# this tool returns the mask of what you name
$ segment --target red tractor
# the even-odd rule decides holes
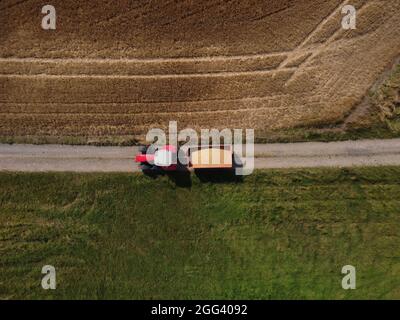
[[[177,148],[172,145],[167,145],[153,152],[150,150],[149,146],[144,146],[140,148],[140,153],[135,157],[135,161],[140,164],[140,166],[143,172],[147,172],[152,171],[152,172],[171,171],[176,171],[178,167],[177,160]]]

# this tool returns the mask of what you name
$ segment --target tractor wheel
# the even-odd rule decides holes
[[[157,166],[148,164],[149,163],[145,163],[140,165],[140,168],[144,174],[150,176],[155,177],[163,172],[162,169]]]
[[[151,170],[153,170],[151,171],[155,174],[162,174],[163,172],[163,170],[159,167],[154,165]]]
[[[140,163],[140,168],[143,172],[147,171],[145,172],[151,171],[153,166],[147,163],[143,163],[141,165]]]
[[[139,148],[139,152],[143,154],[147,154],[146,153],[148,149],[148,146],[140,146]]]

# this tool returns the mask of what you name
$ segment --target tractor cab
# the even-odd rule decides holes
[[[140,150],[140,154],[136,155],[135,160],[138,163],[140,163],[140,166],[143,171],[173,171],[177,170],[177,148],[172,145],[166,145],[159,149],[154,152],[150,151],[148,146],[142,147]]]
[[[172,151],[164,149],[160,149],[162,150],[157,150],[154,155],[154,165],[161,167],[169,167],[174,164],[173,163],[174,158],[174,154]]]

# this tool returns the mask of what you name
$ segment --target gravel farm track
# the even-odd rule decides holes
[[[36,0],[1,0],[0,5],[0,130],[1,137],[25,136],[74,137],[134,136],[140,140],[150,127],[166,128],[170,120],[178,121],[179,127],[206,128],[255,128],[256,134],[268,130],[290,129],[299,126],[319,126],[341,123],[354,112],[375,82],[400,55],[400,0],[265,0],[139,1],[96,1],[54,0],[51,4],[57,9],[57,29],[49,31],[41,30],[42,8],[43,2]],[[357,9],[357,29],[347,31],[341,28],[342,6],[352,3]]]
[[[300,168],[329,167],[378,166],[400,165],[400,139],[389,139],[387,140],[364,140],[323,143],[319,142],[272,144],[256,144],[254,164],[256,169]],[[85,146],[51,145],[30,145],[16,144],[12,145],[0,144],[0,171],[48,172],[52,171],[67,172],[136,172],[141,170],[133,160],[135,155],[138,151],[138,147],[107,147]]]

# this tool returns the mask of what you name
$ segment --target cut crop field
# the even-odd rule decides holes
[[[23,136],[59,138],[68,137],[105,139],[110,136],[140,140],[151,127],[165,128],[170,120],[177,121],[180,128],[255,128],[257,138],[268,138],[268,133],[304,127],[329,127],[344,123],[350,118],[353,125],[363,120],[364,100],[370,90],[400,55],[400,2],[396,0],[303,0],[241,1],[237,0],[167,1],[114,1],[78,2],[71,0],[53,0],[57,15],[56,30],[42,30],[41,25],[43,3],[37,0],[3,0],[0,4],[0,137],[19,137]],[[349,3],[357,9],[357,30],[344,30],[341,25],[343,15],[340,10]]]
[[[137,174],[0,173],[0,299],[32,298],[37,299],[245,299],[400,299],[400,202],[397,196],[400,191],[400,169],[393,167],[380,168],[287,170],[259,171],[241,181],[216,181],[209,183],[206,178],[192,176],[192,183],[183,188],[165,176],[156,180]],[[45,264],[56,267],[57,290],[41,289],[42,268]],[[341,269],[345,264],[356,267],[356,290],[343,290]]]

